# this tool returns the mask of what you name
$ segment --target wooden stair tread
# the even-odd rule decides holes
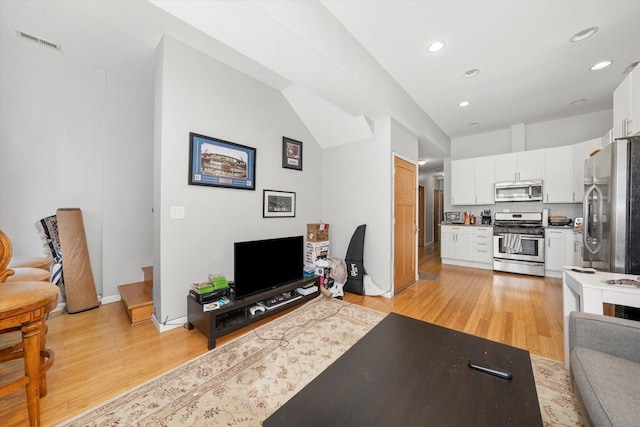
[[[121,301],[127,315],[131,323],[134,324],[142,321],[149,320],[153,312],[153,303],[152,288],[148,282],[138,282],[119,286],[117,287],[121,295]]]
[[[118,286],[122,300],[125,301],[127,307],[132,308],[153,304],[153,299],[151,290],[146,282],[139,282],[135,283]]]

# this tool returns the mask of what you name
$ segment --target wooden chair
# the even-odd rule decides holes
[[[14,273],[7,267],[12,254],[12,246],[6,234],[0,230],[0,334],[21,332],[21,340],[17,343],[4,348],[0,349],[0,363],[17,359],[24,359],[25,373],[23,377],[9,383],[0,386],[0,397],[14,391],[23,386],[26,388],[27,404],[31,426],[40,426],[40,410],[39,399],[47,394],[46,379],[46,372],[53,364],[55,357],[54,351],[45,349],[45,333],[46,329],[45,316],[56,307],[58,300],[58,288],[51,283],[38,281],[3,283],[5,279]]]

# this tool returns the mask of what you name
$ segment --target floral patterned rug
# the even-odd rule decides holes
[[[65,422],[61,426],[175,426],[179,425],[200,426],[260,426],[265,419],[313,379],[384,318],[385,314],[337,300],[318,297],[299,308],[140,386]],[[581,426],[575,399],[569,387],[567,371],[562,363],[531,355],[532,362],[544,425],[552,426]]]

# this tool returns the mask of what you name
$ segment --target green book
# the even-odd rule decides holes
[[[218,276],[216,277],[211,277],[209,281],[212,287],[212,290],[218,290],[228,288],[228,282],[225,276]]]
[[[192,288],[199,294],[204,294],[212,292],[215,290],[214,286],[210,283],[206,282],[203,282],[199,283],[193,283]]]

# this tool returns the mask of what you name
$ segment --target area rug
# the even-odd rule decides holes
[[[384,318],[385,314],[337,300],[320,297],[305,304],[301,307],[140,386],[65,422],[61,426],[260,426],[265,419],[292,397]],[[577,405],[569,387],[566,369],[560,362],[531,356],[542,415],[546,426],[578,426]],[[322,396],[318,396],[318,404],[322,404]]]
[[[438,274],[434,274],[432,273],[419,271],[419,279],[426,280],[435,280],[438,278]]]

